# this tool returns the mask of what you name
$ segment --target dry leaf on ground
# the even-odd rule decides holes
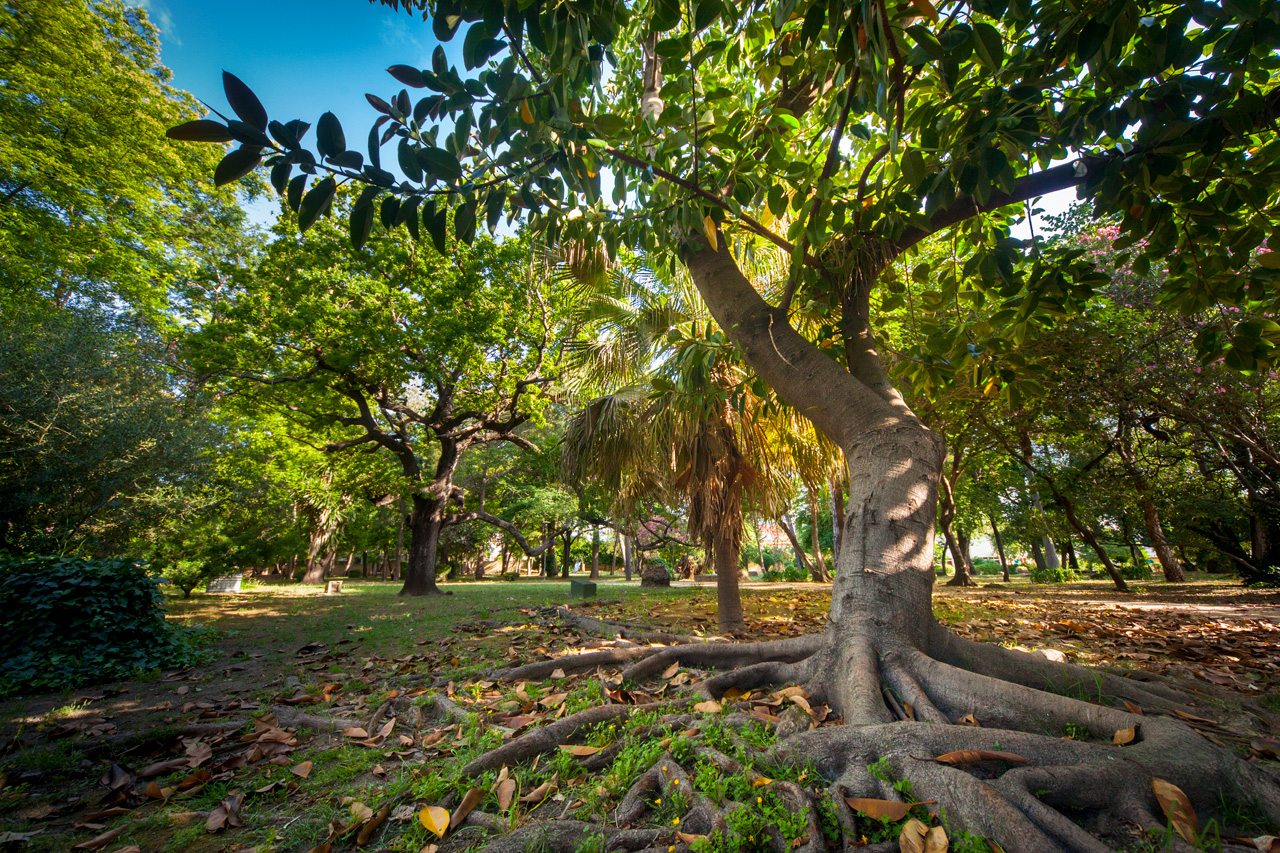
[[[484,795],[484,790],[477,788],[471,788],[454,811],[449,822],[449,829],[454,831],[481,801]]]
[[[1170,820],[1175,831],[1188,843],[1194,846],[1199,843],[1199,835],[1198,822],[1193,808],[1186,794],[1178,787],[1163,779],[1153,778],[1152,787],[1158,801],[1166,817]]]
[[[449,826],[450,813],[445,809],[438,806],[428,806],[419,813],[419,819],[423,826],[439,838],[443,838]]]
[[[868,798],[846,798],[846,802],[852,809],[875,819],[882,819],[886,818],[894,822],[901,820],[906,817],[910,809],[915,806],[932,804],[937,801],[924,801],[908,803]]]
[[[959,750],[936,757],[935,761],[953,766],[978,763],[986,761],[1000,761],[1012,764],[1024,765],[1029,763],[1027,759],[1016,754],[1001,751],[985,750]]]

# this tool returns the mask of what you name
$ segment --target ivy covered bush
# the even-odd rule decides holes
[[[0,696],[29,690],[56,689],[123,678],[154,668],[184,665],[195,658],[193,630],[173,625],[165,620],[162,593],[143,563],[126,559],[94,559],[54,556],[28,556],[0,561]]]

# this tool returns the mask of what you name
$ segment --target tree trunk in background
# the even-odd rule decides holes
[[[624,571],[625,580],[632,581],[633,563],[633,559],[634,555],[630,537],[624,535],[622,539],[622,544]]]
[[[739,559],[739,550],[735,543],[736,537],[729,531],[718,531],[714,539],[712,548],[716,575],[717,597],[717,620],[721,633],[729,634],[745,628],[740,596],[738,563]]]
[[[1050,537],[1047,535],[1043,537],[1043,542],[1045,562],[1048,569],[1052,570],[1060,568],[1061,564],[1054,543]],[[1037,493],[1036,499],[1038,502],[1039,498]]]
[[[324,583],[327,572],[332,568],[335,555],[328,546],[337,530],[337,512],[329,508],[320,508],[313,517],[310,529],[306,572],[302,580],[304,584],[320,585]]]
[[[440,547],[442,524],[439,502],[415,493],[412,497],[412,511],[408,519],[409,537],[409,549],[407,566],[403,572],[404,584],[399,594],[408,596],[442,594],[436,583],[436,568]],[[397,545],[397,557],[401,546]]]
[[[944,538],[944,542],[941,554],[941,561],[939,577],[945,577],[947,573],[948,553],[949,546]]]
[[[1033,560],[1037,568],[1041,572],[1045,572],[1047,568],[1043,551],[1039,539],[1033,538],[1030,544],[1032,553]]]
[[[814,551],[814,560],[818,568],[820,579],[824,582],[831,581],[831,575],[827,568],[822,550],[818,531],[819,515],[818,505],[812,490],[808,490],[809,498],[809,507],[811,515],[811,545]]]
[[[1141,505],[1144,523],[1149,540],[1160,564],[1166,581],[1173,583],[1181,583],[1186,581],[1185,573],[1166,536],[1156,503],[1148,498],[1143,500]]]
[[[778,519],[778,523],[782,528],[790,543],[797,560],[797,567],[810,573],[813,582],[821,582],[823,579],[821,574],[805,553],[799,541],[792,522],[784,515]]]
[[[1184,571],[1168,542],[1157,507],[1150,494],[1149,484],[1146,477],[1137,464],[1127,428],[1122,430],[1119,446],[1119,454],[1123,465],[1132,483],[1138,498],[1143,518],[1143,525],[1149,542],[1162,569],[1166,582],[1175,583],[1186,582],[1186,577]]]
[[[403,496],[399,501],[399,510],[400,514],[397,537],[396,554],[396,561],[394,570],[396,580],[400,579],[404,564],[404,539],[406,519],[405,506]]]
[[[1068,567],[1073,571],[1078,573],[1080,570],[1075,549],[1072,540],[1067,538],[1064,549],[1064,554],[1066,558]]]
[[[994,514],[988,512],[988,518],[992,529],[994,542],[996,547],[1002,570],[1003,579],[1006,583],[1011,581],[1008,562],[1005,553],[1002,539]]]
[[[590,579],[594,581],[599,579],[599,562],[600,540],[599,526],[593,526],[592,544],[590,568]]]
[[[343,577],[348,577],[354,565],[356,555],[353,550],[350,555],[343,572]]]
[[[560,575],[562,579],[569,579],[571,572],[571,552],[572,534],[567,531],[563,536],[563,554],[561,562],[561,571]],[[554,555],[554,547],[551,550]]]
[[[1092,531],[1080,521],[1076,515],[1073,502],[1061,494],[1055,496],[1062,506],[1068,522],[1081,536],[1097,554],[1102,562],[1106,571],[1120,591],[1128,592],[1128,587],[1109,557],[1104,548]]]
[[[839,474],[834,474],[831,479],[832,495],[833,558],[833,562],[838,566],[840,553],[843,542],[843,535],[845,524],[846,506]]]
[[[937,525],[943,534],[946,545],[951,554],[954,567],[954,577],[948,582],[948,586],[968,586],[973,584],[969,565],[956,535],[953,524],[957,511],[957,506],[954,496],[954,486],[950,477],[944,473],[939,479]],[[956,476],[956,467],[953,461],[951,478]]]

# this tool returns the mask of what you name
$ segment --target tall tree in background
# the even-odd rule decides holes
[[[121,0],[16,0],[0,6],[0,178],[0,278],[7,290],[26,299],[41,298],[58,307],[74,304],[118,310],[121,304],[153,317],[165,310],[168,297],[191,275],[207,252],[239,224],[239,212],[225,191],[215,191],[199,179],[218,161],[211,151],[179,149],[162,139],[166,127],[200,114],[195,99],[169,85],[170,72],[160,64],[158,35],[142,10]]]
[[[774,754],[814,761],[851,796],[876,796],[882,788],[865,766],[880,757],[921,796],[937,800],[954,824],[1013,851],[1102,850],[1109,846],[1071,818],[1153,825],[1152,774],[1179,786],[1208,814],[1224,796],[1254,802],[1273,820],[1280,819],[1280,795],[1271,777],[1173,719],[1102,707],[1053,692],[1066,678],[1150,710],[1205,712],[1190,693],[960,639],[936,624],[930,606],[936,497],[946,450],[890,381],[877,351],[875,299],[891,262],[933,237],[953,240],[955,264],[917,269],[941,303],[975,297],[1002,303],[985,322],[951,327],[929,347],[1017,409],[1019,349],[1030,335],[1081,309],[1108,275],[1079,255],[1010,238],[1009,225],[1027,199],[1071,188],[1123,217],[1119,242],[1139,259],[1169,258],[1161,299],[1190,314],[1226,304],[1243,309],[1197,341],[1202,355],[1243,371],[1271,363],[1277,340],[1258,315],[1277,306],[1276,264],[1254,251],[1275,232],[1280,144],[1272,129],[1280,110],[1273,55],[1280,42],[1280,2],[1176,4],[1114,0],[1085,9],[1057,0],[942,4],[812,0],[744,8],[718,0],[633,7],[597,0],[517,4],[383,0],[391,7],[425,12],[439,40],[462,36],[463,73],[438,49],[429,70],[393,65],[390,73],[406,87],[429,89],[415,104],[406,90],[370,100],[384,113],[367,154],[349,150],[330,113],[317,126],[318,157],[300,145],[300,125],[274,124],[238,78],[227,79],[231,108],[254,132],[198,125],[170,131],[186,138],[221,139],[234,131],[245,145],[224,158],[223,177],[269,163],[282,192],[294,167],[304,171],[289,188],[306,225],[329,206],[339,178],[370,187],[349,222],[359,244],[378,202],[429,206],[423,223],[441,251],[447,247],[445,205],[454,208],[454,234],[468,243],[478,217],[529,216],[549,239],[644,247],[684,264],[716,321],[758,376],[842,449],[850,469],[848,515],[827,628],[820,636],[716,652],[718,663],[745,667],[715,683],[722,689],[796,680],[838,709],[847,725],[795,735]],[[988,781],[918,756],[998,745],[1031,762]],[[760,242],[782,247],[791,257],[791,275],[777,304],[768,303],[743,272],[743,261]],[[393,140],[406,183],[379,167],[382,136]],[[1141,724],[1143,737],[1116,760],[1113,732]],[[828,320],[808,336],[792,325],[794,311],[824,313]],[[1067,743],[1042,731],[1080,725],[1095,741]],[[898,725],[899,698],[912,705],[915,724]],[[972,713],[984,727],[940,726]],[[613,202],[601,193],[604,168],[613,176]],[[705,652],[680,649],[672,657],[705,660]]]
[[[409,558],[402,595],[436,594],[435,569],[442,527],[476,518],[505,528],[525,546],[522,534],[507,521],[476,510],[459,516],[462,494],[453,483],[460,460],[472,447],[501,441],[532,449],[521,430],[543,407],[543,388],[551,381],[559,310],[548,301],[541,272],[524,242],[480,240],[448,261],[409,240],[380,234],[364,248],[352,249],[331,222],[324,222],[300,242],[281,229],[260,264],[222,294],[222,301],[190,342],[189,354],[198,371],[228,388],[252,393],[260,406],[295,419],[301,437],[328,454],[389,453],[401,470],[400,492],[408,502]],[[335,505],[312,501],[317,531],[336,533]],[[313,541],[313,558],[326,551],[326,543]]]

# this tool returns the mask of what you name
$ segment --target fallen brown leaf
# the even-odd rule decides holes
[[[852,809],[875,819],[887,819],[894,822],[901,820],[906,817],[910,809],[915,806],[932,804],[937,801],[924,801],[908,803],[868,798],[846,798],[846,802]]]
[[[516,788],[516,784],[514,780],[510,779],[506,779],[498,783],[496,793],[499,809],[505,811],[510,807]]]
[[[902,828],[898,840],[901,853],[925,853],[925,839],[930,829],[919,820],[912,818]]]
[[[1114,733],[1112,741],[1113,745],[1121,746],[1133,742],[1136,736],[1138,726],[1134,726],[1118,730]]]
[[[304,761],[291,768],[290,773],[301,778],[306,779],[309,775],[313,768],[313,761]]]
[[[107,831],[89,840],[73,846],[71,849],[75,851],[94,851],[104,846],[122,834],[127,827],[121,826]]]
[[[556,785],[549,781],[543,783],[525,795],[519,798],[519,802],[533,804],[541,802],[553,793],[556,789]]]
[[[1009,752],[986,750],[959,750],[936,757],[934,761],[955,766],[956,765],[973,764],[988,761],[1001,761],[1012,764],[1024,765],[1029,763],[1026,758]]]
[[[451,831],[457,828],[482,800],[485,792],[478,788],[471,788],[454,811],[450,818],[449,827]]]
[[[1165,815],[1170,821],[1175,831],[1188,843],[1194,846],[1199,844],[1199,834],[1198,823],[1193,807],[1185,793],[1175,785],[1163,779],[1152,778],[1153,791]]]
[[[386,821],[391,811],[391,804],[387,803],[382,806],[371,818],[366,821],[358,834],[356,841],[356,846],[362,846],[368,842],[377,831]]]

